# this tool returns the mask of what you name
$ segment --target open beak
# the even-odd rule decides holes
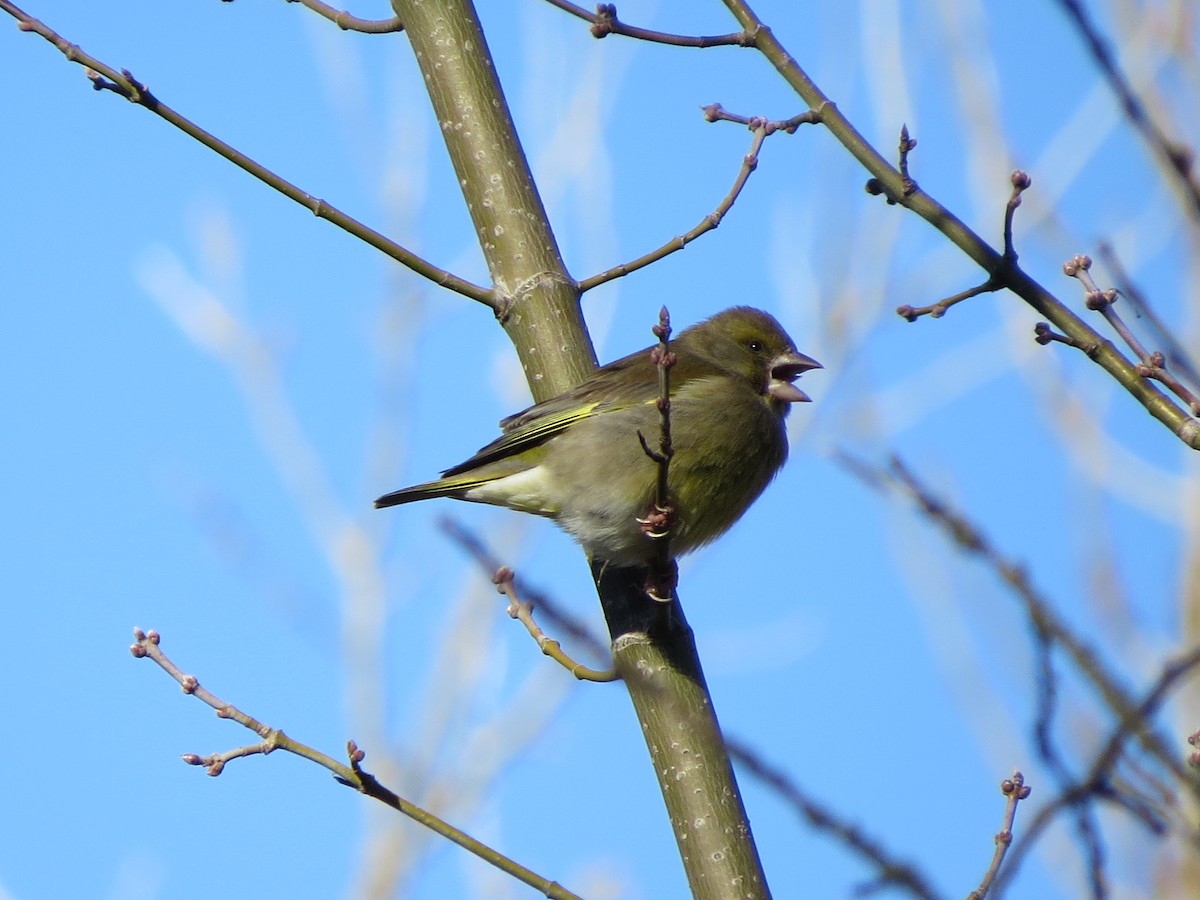
[[[767,388],[767,393],[776,400],[786,403],[801,402],[810,402],[811,398],[791,383],[804,372],[813,369],[824,368],[819,362],[795,351],[788,351],[777,357],[772,363],[770,370],[770,378]]]

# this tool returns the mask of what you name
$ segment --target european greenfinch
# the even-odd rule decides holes
[[[661,423],[658,368],[648,348],[598,368],[584,383],[501,421],[502,435],[464,462],[445,471],[440,479],[388,493],[374,502],[378,508],[441,497],[484,503],[549,517],[580,543],[590,558],[621,566],[647,566],[658,551],[645,523],[655,504],[658,465],[646,450],[658,446]],[[792,341],[774,317],[753,307],[733,307],[682,331],[669,345],[676,361],[670,369],[670,427],[674,452],[669,463],[668,495],[670,504],[669,549],[674,557],[713,541],[735,523],[783,466],[788,450],[784,421],[793,403],[811,399],[793,384],[798,375],[821,364],[796,351]]]

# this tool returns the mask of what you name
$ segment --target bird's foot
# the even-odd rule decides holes
[[[678,568],[674,559],[668,559],[664,565],[656,561],[649,566],[646,581],[643,588],[645,593],[651,600],[661,603],[669,603],[673,601],[678,581]]]
[[[645,517],[640,517],[636,519],[643,533],[648,537],[655,540],[660,540],[669,536],[671,527],[674,523],[676,518],[674,508],[670,506],[660,506],[655,503]]]

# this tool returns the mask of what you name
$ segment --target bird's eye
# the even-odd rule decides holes
[[[761,353],[765,348],[763,342],[757,339],[753,339],[747,342],[747,346],[750,351],[754,353]]]

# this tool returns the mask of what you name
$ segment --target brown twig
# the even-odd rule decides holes
[[[979,557],[1011,590],[1020,603],[1026,617],[1036,631],[1045,635],[1064,651],[1086,680],[1092,684],[1108,708],[1117,716],[1124,719],[1137,709],[1137,701],[1122,685],[1100,651],[1074,632],[1055,610],[1051,601],[1038,591],[1024,567],[1003,557],[976,525],[933,494],[898,457],[892,457],[887,471],[873,466],[844,452],[838,452],[837,459],[868,485],[880,490],[901,490],[917,503],[923,514],[966,552]],[[1176,757],[1169,740],[1148,725],[1138,730],[1135,736],[1146,752],[1182,781],[1187,781],[1186,769]]]
[[[1144,377],[1156,379],[1187,404],[1194,416],[1200,416],[1200,400],[1167,369],[1164,354],[1159,351],[1150,352],[1133,333],[1114,306],[1119,294],[1115,289],[1100,290],[1090,274],[1091,260],[1087,255],[1077,255],[1063,265],[1064,274],[1079,280],[1084,286],[1085,305],[1091,310],[1100,312],[1106,320],[1138,358],[1138,373]]]
[[[1085,775],[1067,786],[1035,816],[1024,833],[1024,838],[1014,850],[1009,865],[999,880],[1009,882],[1026,855],[1059,814],[1067,809],[1086,807],[1098,800],[1111,801],[1131,812],[1156,834],[1160,827],[1156,822],[1146,819],[1139,807],[1124,801],[1117,793],[1112,783],[1115,769],[1124,751],[1125,745],[1131,738],[1138,738],[1147,730],[1150,719],[1161,707],[1175,686],[1200,666],[1200,645],[1165,663],[1159,676],[1139,702],[1123,712],[1109,737],[1094,758]],[[1200,774],[1184,766],[1168,766],[1195,798],[1200,796]],[[1093,880],[1098,874],[1092,871]]]
[[[831,836],[877,869],[880,875],[870,884],[872,888],[884,886],[906,889],[913,897],[935,900],[939,895],[916,868],[897,859],[858,826],[841,818],[827,807],[810,797],[781,769],[769,762],[759,754],[734,738],[727,738],[726,742],[730,755],[738,765],[770,788],[816,830]]]
[[[533,604],[521,598],[515,587],[515,573],[509,566],[500,566],[492,576],[493,583],[497,585],[498,591],[509,599],[507,611],[510,617],[520,621],[534,639],[543,653],[565,668],[577,679],[599,683],[604,683],[620,680],[620,676],[615,669],[596,670],[579,663],[563,651],[559,642],[550,638],[537,624],[533,617]]]
[[[1057,342],[1080,349],[1090,358],[1094,358],[1099,353],[1101,346],[1100,342],[1083,343],[1075,339],[1057,332],[1046,322],[1038,322],[1034,327],[1035,341],[1043,346],[1053,342]]]
[[[877,177],[869,178],[865,184],[866,193],[876,196],[883,195],[888,205],[894,205],[913,195],[919,190],[919,186],[909,173],[908,156],[917,145],[917,140],[911,137],[906,124],[902,124],[898,146],[898,173],[900,181],[900,188],[898,192],[890,189],[885,181]]]
[[[574,642],[585,645],[589,651],[599,658],[607,657],[609,653],[607,643],[577,618],[568,612],[548,594],[531,588],[523,583],[522,593],[529,602],[537,608],[542,618],[552,624],[556,630],[570,636]],[[485,575],[490,576],[504,565],[485,545],[480,536],[455,519],[444,516],[438,523],[444,534],[472,557],[478,564]]]
[[[1059,5],[1076,26],[1088,49],[1110,87],[1116,95],[1127,118],[1164,164],[1186,199],[1193,219],[1200,223],[1200,182],[1194,172],[1194,153],[1191,148],[1169,138],[1156,123],[1122,71],[1111,49],[1080,0],[1058,0]]]
[[[1016,263],[1018,257],[1013,238],[1013,223],[1017,208],[1021,205],[1023,192],[1031,187],[1033,178],[1026,172],[1019,169],[1013,171],[1009,178],[1012,189],[1009,200],[1006,204],[1003,232],[1004,246],[1004,257],[1011,263]]]
[[[298,3],[332,22],[343,30],[374,34],[401,32],[404,26],[397,15],[389,19],[375,20],[359,18],[343,10],[339,10],[319,0],[285,0],[291,3]],[[223,0],[223,2],[232,2],[232,0]]]
[[[907,197],[914,193],[918,190],[918,184],[910,177],[908,163],[909,154],[917,147],[917,139],[911,138],[905,122],[901,128],[898,149],[898,167],[903,185],[903,195]]]
[[[782,79],[814,110],[821,110],[821,123],[871,175],[870,185],[929,222],[989,275],[1000,279],[1003,286],[1021,298],[1058,331],[1083,344],[1097,342],[1101,346],[1092,359],[1189,448],[1200,450],[1200,424],[1164,393],[1139,375],[1132,364],[1110,343],[1102,340],[1095,330],[1016,264],[1006,264],[1005,258],[946,207],[922,189],[906,194],[907,184],[898,169],[889,163],[837,108],[745,0],[724,0],[726,6],[744,30],[754,35],[754,45],[774,67]]]
[[[1158,316],[1150,302],[1129,276],[1114,248],[1108,242],[1102,241],[1097,246],[1098,253],[1105,266],[1111,271],[1120,296],[1128,301],[1138,316],[1148,322],[1156,337],[1158,343],[1165,348],[1164,353],[1170,367],[1188,379],[1192,388],[1200,390],[1200,372],[1188,352]]]
[[[859,827],[838,817],[834,812],[811,798],[781,769],[769,762],[746,743],[726,734],[725,741],[729,754],[743,769],[770,789],[815,828],[828,834],[868,861],[880,871],[879,881],[905,888],[915,897],[935,900],[939,896],[915,868],[894,858],[872,838],[864,834]],[[540,613],[547,618],[553,617],[556,625],[598,654],[606,651],[606,643],[548,595],[523,588],[524,595],[534,601]],[[447,518],[442,520],[441,526],[448,536],[466,550],[489,576],[499,568],[495,555],[488,550],[480,537],[456,521]]]
[[[980,886],[967,895],[967,900],[983,900],[995,882],[1005,857],[1013,840],[1013,825],[1018,804],[1030,795],[1031,789],[1025,782],[1023,774],[1019,771],[1014,771],[1012,777],[1001,782],[1001,791],[1007,798],[1001,830],[995,836],[995,849],[992,860]]]
[[[743,125],[753,131],[762,128],[767,137],[779,130],[792,135],[802,124],[817,124],[821,121],[819,111],[809,110],[784,120],[771,120],[761,116],[749,116],[728,112],[718,101],[701,107],[706,120],[711,123],[725,121]]]
[[[928,315],[933,318],[941,318],[949,308],[962,301],[981,294],[994,292],[1006,286],[1004,275],[1007,267],[1016,266],[1018,255],[1014,246],[1012,229],[1015,212],[1020,205],[1022,193],[1031,186],[1031,176],[1020,170],[1015,170],[1010,177],[1012,191],[1006,204],[1003,227],[1004,251],[997,270],[993,271],[985,282],[924,307],[900,306],[896,311],[898,315],[913,323],[921,316]],[[915,183],[908,176],[905,146],[914,147],[917,141],[908,139],[907,127],[902,128],[900,169],[906,184],[916,189]],[[1071,341],[1060,335],[1049,339]],[[868,184],[868,192],[872,189],[873,178]]]
[[[638,439],[645,454],[656,464],[657,474],[652,508],[638,522],[646,536],[656,542],[647,585],[647,593],[652,599],[662,602],[671,602],[677,585],[678,571],[670,552],[671,529],[677,515],[669,489],[669,466],[674,453],[671,429],[670,371],[677,361],[670,349],[671,326],[668,308],[664,305],[660,310],[658,323],[651,329],[659,341],[649,352],[658,374],[659,391],[656,406],[660,414],[660,434],[657,448],[652,448],[644,434],[638,430]]]
[[[998,280],[990,279],[989,280],[927,306],[921,307],[913,307],[909,305],[901,305],[895,310],[898,315],[910,322],[914,322],[921,316],[928,315],[933,318],[940,318],[953,306],[962,301],[981,294],[994,292],[1001,289],[1002,285]]]
[[[754,130],[750,149],[744,157],[738,174],[730,190],[714,211],[705,216],[695,227],[683,234],[675,237],[658,248],[629,262],[611,268],[578,282],[578,289],[582,293],[615,279],[627,275],[682,249],[702,235],[717,228],[738,198],[748,179],[758,165],[758,154],[763,142],[768,135],[782,130],[792,134],[800,124],[819,122],[819,113],[807,113],[782,122],[772,122],[765,119],[736,117],[728,114],[713,118],[710,112],[714,107],[719,109],[719,103],[703,109],[709,121],[725,120],[742,122]]]
[[[0,0],[0,10],[16,18],[20,30],[37,34],[53,45],[70,61],[84,66],[95,90],[112,92],[153,113],[229,161],[308,210],[379,250],[430,281],[468,297],[494,309],[497,303],[491,290],[463,279],[430,263],[406,248],[319,198],[315,197],[244,154],[162,102],[127,70],[117,70],[84,52],[42,22],[29,15],[8,0]]]
[[[547,0],[554,6],[565,12],[591,23],[590,33],[598,39],[614,34],[652,42],[684,47],[703,48],[718,46],[753,46],[754,40],[752,35],[744,31],[712,36],[692,36],[660,32],[629,25],[618,20],[615,4],[598,4],[595,13],[566,0]]]
[[[277,749],[289,752],[314,762],[330,771],[339,782],[384,803],[523,882],[558,900],[582,900],[559,884],[537,874],[386,788],[359,766],[366,755],[353,741],[348,742],[348,766],[317,750],[288,737],[280,730],[267,726],[206,690],[195,676],[183,672],[161,649],[161,639],[157,631],[134,628],[135,643],[129,648],[134,658],[149,658],[179,683],[185,693],[195,697],[214,709],[219,717],[230,719],[253,731],[263,739],[261,743],[203,757],[196,754],[183,754],[183,760],[190,765],[205,765],[210,775],[219,775],[225,764],[234,759],[257,754],[265,754]]]

